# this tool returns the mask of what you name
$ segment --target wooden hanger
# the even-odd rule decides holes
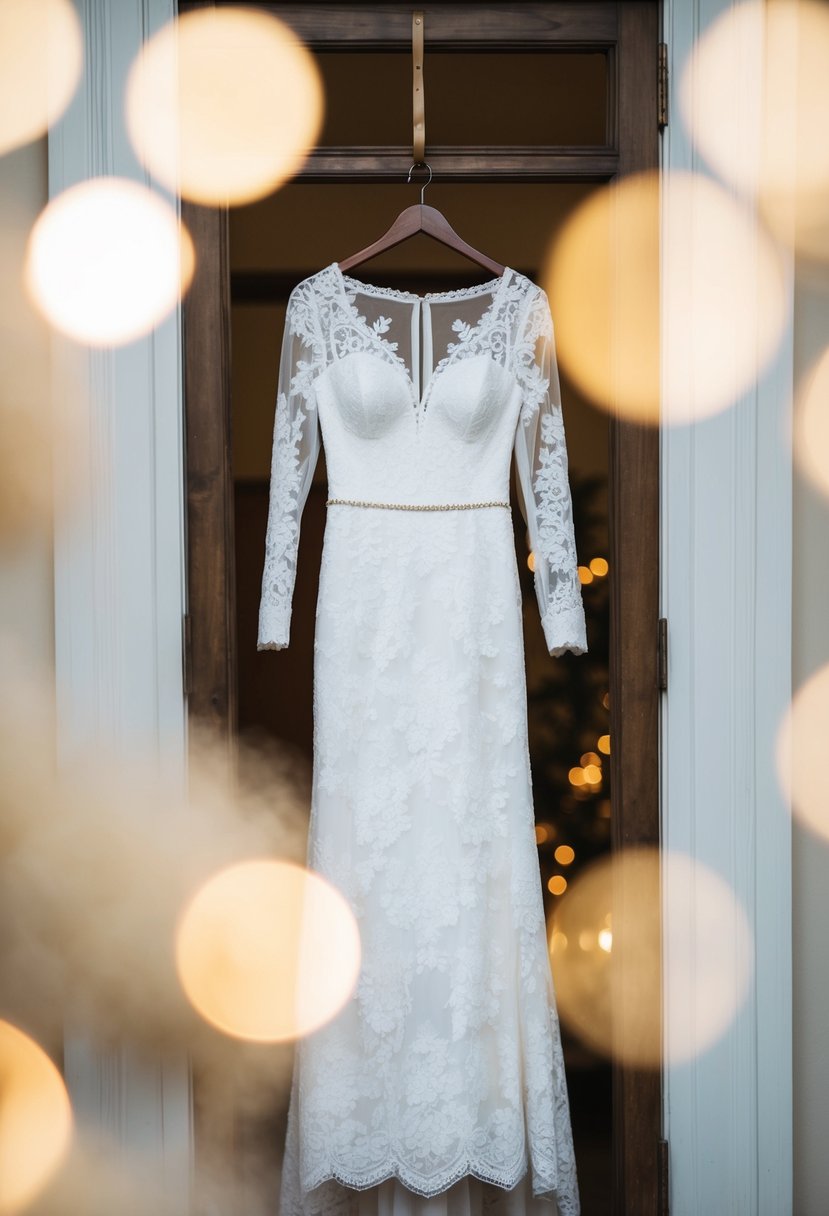
[[[413,170],[421,165],[429,169],[429,177],[422,187],[420,203],[411,205],[402,210],[387,231],[374,242],[358,252],[338,262],[340,269],[346,271],[380,253],[392,248],[413,236],[423,233],[463,255],[493,273],[503,274],[505,267],[471,245],[458,235],[441,211],[423,203],[424,190],[432,178],[432,169],[423,158],[425,147],[425,124],[423,70],[423,40],[424,22],[422,10],[413,13],[412,35],[413,39],[413,163],[406,180],[410,182]]]
[[[370,245],[338,263],[342,270],[346,271],[378,254],[399,244],[412,236],[423,233],[465,256],[493,273],[503,274],[505,267],[472,246],[457,234],[441,211],[422,202],[426,182],[421,191],[421,203],[408,206],[400,213],[386,232]],[[429,169],[431,181],[431,168],[427,165]]]

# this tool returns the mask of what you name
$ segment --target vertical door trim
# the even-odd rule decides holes
[[[659,432],[656,426],[639,424],[614,412],[609,427],[609,520],[611,543],[610,682],[611,783],[613,808],[611,827],[614,856],[634,847],[659,848],[659,676],[658,667],[659,567]],[[615,1056],[613,1063],[613,1216],[650,1216],[657,1211],[659,1186],[658,1147],[662,1132],[662,1083],[660,1067],[636,1068]],[[657,83],[658,7],[645,1],[620,4],[616,75],[619,154],[619,175],[658,170]],[[626,1042],[637,1019],[635,998],[626,979],[625,932],[614,941],[614,1037]],[[613,884],[614,922],[625,924],[625,906],[634,894],[625,885],[623,868]],[[653,64],[652,74],[632,72],[627,65]],[[652,766],[641,762],[648,755],[655,757]],[[616,300],[613,310],[625,308],[624,301]],[[628,82],[636,74],[635,94]]]
[[[735,1021],[714,1047],[689,1061],[671,1061],[672,1006],[669,985],[665,985],[666,1030],[665,1115],[671,1154],[671,1211],[674,1216],[693,1216],[706,1211],[739,1212],[749,1216],[790,1216],[792,1208],[791,811],[779,789],[773,765],[776,728],[791,698],[792,463],[790,446],[793,345],[790,306],[788,326],[772,367],[756,371],[753,382],[728,411],[688,426],[663,426],[661,438],[661,614],[668,618],[670,674],[662,714],[662,832],[665,849],[687,855],[723,878],[746,914],[753,939],[753,980]],[[735,7],[727,0],[709,0],[705,5],[664,0],[663,25],[669,58],[669,121],[662,140],[662,273],[670,272],[670,236],[681,222],[684,241],[696,239],[693,217],[675,215],[665,177],[676,170],[706,172],[681,120],[676,91],[687,57],[704,24]],[[665,976],[671,975],[673,941],[690,932],[692,947],[705,951],[691,901],[665,895]],[[663,368],[688,335],[675,330],[673,317],[662,315]],[[745,45],[735,49],[734,77],[743,87],[755,77]],[[789,260],[787,290],[791,306],[794,270]],[[756,193],[744,203],[756,214]]]
[[[182,621],[186,610],[180,320],[178,309],[147,336],[112,350],[82,347],[55,337],[52,345],[54,410],[64,412],[75,383],[83,388],[71,452],[57,446],[53,452],[55,487],[73,486],[71,504],[57,495],[54,528],[55,654],[57,767],[99,746],[134,759],[138,755],[182,790],[186,783],[187,720],[182,687]],[[190,1078],[186,1055],[137,1052],[129,1043],[114,1046],[92,1039],[84,1026],[64,1028],[64,1071],[75,1115],[80,1125],[103,1132],[127,1152],[137,1153],[162,1184],[177,1211],[189,1210],[192,1155]],[[123,103],[126,74],[143,41],[175,14],[175,0],[74,0],[83,30],[84,72],[70,107],[48,133],[49,198],[88,178],[115,175],[148,184],[129,143],[124,124]],[[163,810],[158,809],[158,832],[165,830]]]
[[[192,237],[196,255],[196,272],[184,305],[182,335],[187,478],[187,574],[188,599],[201,607],[209,604],[209,611],[196,617],[196,628],[189,629],[189,713],[231,748],[237,722],[234,509],[232,461],[230,315],[229,216],[226,208],[208,208],[184,201],[181,216]]]

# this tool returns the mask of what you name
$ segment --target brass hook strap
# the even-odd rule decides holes
[[[423,73],[424,43],[424,15],[422,10],[413,12],[412,21],[413,87],[413,160],[415,164],[422,164],[425,156],[425,105]]]
[[[424,192],[426,187],[432,179],[432,171],[431,167],[427,162],[423,162],[423,167],[428,168],[429,175],[428,179],[423,183],[421,190],[421,197],[420,201],[422,206],[424,199]],[[420,166],[413,165],[410,169],[407,178],[407,182],[411,182],[411,176],[413,171]]]

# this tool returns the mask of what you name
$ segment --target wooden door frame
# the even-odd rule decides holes
[[[184,388],[186,429],[188,622],[185,666],[189,714],[212,726],[231,746],[236,729],[236,652],[230,378],[230,279],[227,211],[182,204],[182,214],[197,247],[197,272],[183,309]],[[439,3],[425,4],[427,49],[473,51],[604,51],[608,61],[608,104],[605,146],[585,148],[496,148],[465,153],[462,149],[428,147],[429,164],[443,181],[603,181],[632,172],[658,169],[657,66],[659,8],[657,0],[610,3],[598,2],[486,5],[469,6]],[[613,415],[609,419],[610,627],[610,712],[613,851],[633,845],[659,845],[659,431]],[[649,1216],[666,1210],[661,1069],[639,1070],[613,1063],[613,1216]],[[286,20],[314,51],[405,50],[411,46],[411,5],[333,5],[259,4]],[[411,148],[319,148],[312,152],[296,181],[401,180],[411,165]],[[181,0],[180,11],[200,6],[200,0]],[[629,78],[636,87],[620,87]]]

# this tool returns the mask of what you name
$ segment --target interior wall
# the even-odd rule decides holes
[[[829,920],[829,845],[794,819],[792,848],[793,892],[793,952],[794,1212],[799,1216],[824,1216],[829,1208],[829,1156],[826,1151],[826,1130],[829,1125],[829,1054],[826,1050],[826,1032],[829,1025],[829,952],[826,947],[826,925]],[[793,619],[792,686],[795,690],[820,667],[829,662],[829,632],[826,625],[829,600],[829,552],[825,541],[829,531],[829,501],[800,473],[795,462],[793,486]],[[794,350],[796,383],[802,380],[826,346],[829,335],[829,267],[821,270],[800,262],[796,272]]]
[[[54,583],[52,514],[45,503],[44,508],[0,541],[0,630],[14,639],[15,646],[25,653],[27,661],[39,666],[47,677],[54,671]],[[0,214],[3,218],[0,255],[3,277],[3,298],[0,316],[5,332],[2,341],[15,341],[16,326],[21,323],[25,326],[29,367],[33,373],[38,359],[41,367],[48,366],[49,351],[46,330],[35,323],[21,285],[22,267],[29,230],[48,199],[47,145],[45,137],[0,157]],[[51,467],[32,471],[39,480],[39,490],[51,483]],[[51,407],[48,399],[38,402],[45,411]],[[47,451],[38,451],[38,458],[47,458]],[[7,386],[5,391],[19,391],[18,386]]]

